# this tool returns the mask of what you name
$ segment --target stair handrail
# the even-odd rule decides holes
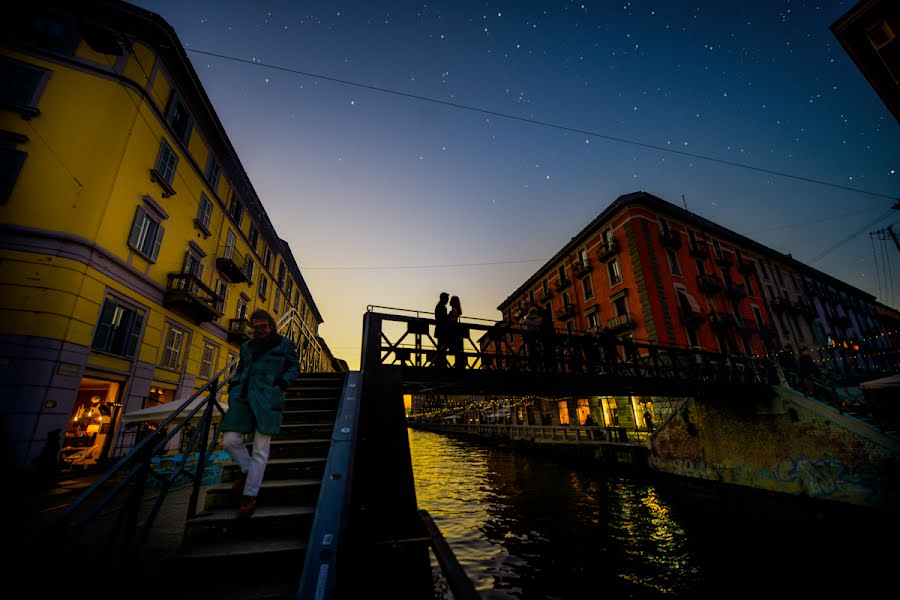
[[[43,533],[49,543],[42,545],[42,552],[51,547],[62,554],[65,547],[85,525],[97,517],[120,492],[127,491],[127,495],[121,506],[109,508],[113,512],[119,512],[107,544],[102,545],[104,552],[121,560],[136,555],[145,542],[162,505],[174,483],[186,477],[194,482],[188,506],[188,518],[195,515],[200,489],[208,460],[213,451],[218,433],[218,425],[210,443],[210,434],[214,409],[223,415],[225,411],[216,398],[218,394],[234,375],[238,359],[229,362],[162,422],[157,429],[142,439],[56,517]],[[202,417],[192,433],[186,450],[180,463],[170,472],[161,473],[151,469],[151,459],[202,410]],[[137,533],[137,520],[148,478],[154,478],[161,484],[161,489],[149,514]],[[205,393],[207,397],[184,416],[187,407]],[[187,469],[191,457],[196,451],[197,459],[195,470]],[[123,548],[118,552],[112,548],[118,535]],[[110,486],[105,495],[97,497],[106,486]],[[97,500],[91,507],[85,508],[90,500]],[[180,421],[167,431],[168,427],[180,417]],[[77,516],[84,509],[86,514]]]

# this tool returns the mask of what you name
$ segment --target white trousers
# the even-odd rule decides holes
[[[235,461],[239,463],[242,472],[247,474],[247,478],[243,493],[246,496],[257,496],[263,479],[269,455],[272,436],[256,431],[253,438],[252,454],[248,450],[243,441],[243,434],[236,432],[224,432],[222,446]]]

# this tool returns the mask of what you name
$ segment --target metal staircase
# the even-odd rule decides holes
[[[337,410],[346,375],[338,373],[305,373],[286,393],[284,420],[280,435],[273,438],[268,466],[258,497],[257,510],[250,519],[237,519],[238,498],[232,494],[231,484],[241,474],[237,464],[228,465],[223,472],[225,482],[207,487],[198,514],[186,522],[182,546],[172,559],[170,566],[175,573],[183,573],[177,593],[192,597],[240,598],[293,598],[296,594],[330,445]],[[207,574],[198,580],[190,575],[201,572]]]

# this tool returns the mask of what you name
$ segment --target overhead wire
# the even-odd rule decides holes
[[[469,111],[588,136],[674,154],[768,174],[882,198],[897,200],[896,196],[875,192],[769,169],[642,142],[535,119],[510,114],[488,109],[391,89],[309,72],[255,60],[249,60],[194,48],[187,48],[188,52],[214,57],[258,67],[262,67],[369,90]]]
[[[853,239],[866,230],[893,214],[894,209],[889,209],[889,210],[869,224],[865,225],[846,237],[836,243],[809,260],[808,263],[811,264],[821,259]]]

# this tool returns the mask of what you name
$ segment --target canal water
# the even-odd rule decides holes
[[[598,465],[573,463],[418,430],[408,430],[419,507],[428,510],[484,599],[658,598],[813,598],[894,596],[900,566],[896,519],[861,511],[840,509],[812,501],[789,499],[667,477],[604,472]]]

